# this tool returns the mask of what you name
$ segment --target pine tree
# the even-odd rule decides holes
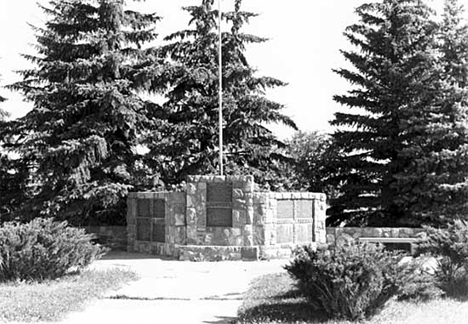
[[[23,80],[10,87],[21,92],[34,104],[34,108],[24,117],[16,121],[16,131],[19,136],[21,145],[19,149],[23,163],[27,164],[31,172],[29,186],[34,187],[34,194],[21,208],[21,217],[33,217],[38,215],[65,218],[76,224],[102,223],[117,224],[125,221],[124,211],[125,197],[129,190],[138,190],[139,172],[142,165],[141,156],[135,152],[140,136],[153,126],[154,105],[142,100],[138,94],[139,91],[157,91],[161,85],[157,82],[157,59],[153,48],[141,49],[145,44],[154,40],[156,36],[154,29],[159,17],[154,14],[146,14],[124,9],[124,0],[53,0],[43,9],[49,17],[44,28],[35,28],[38,55],[24,55],[37,66],[21,72]]]
[[[362,5],[356,11],[360,19],[359,23],[349,26],[344,35],[359,50],[342,52],[345,58],[352,63],[355,69],[337,69],[337,73],[353,85],[353,89],[346,95],[338,95],[334,97],[335,101],[354,110],[348,113],[337,113],[331,125],[343,127],[334,134],[334,139],[343,156],[336,166],[339,176],[332,180],[334,184],[340,183],[341,196],[331,202],[329,223],[335,225],[344,222],[349,225],[374,225],[385,226],[414,225],[411,207],[417,197],[413,193],[413,186],[420,183],[421,175],[412,173],[419,168],[414,165],[416,157],[425,154],[420,146],[423,132],[431,114],[431,108],[437,95],[438,79],[435,64],[434,46],[437,30],[432,11],[419,0],[383,0],[382,2]]]
[[[161,50],[175,64],[168,76],[170,90],[167,94],[167,100],[163,107],[167,123],[163,128],[162,141],[148,143],[152,156],[162,156],[161,170],[163,181],[168,184],[179,184],[187,175],[200,174],[216,174],[218,166],[218,38],[217,23],[218,11],[213,8],[213,0],[203,0],[201,5],[183,8],[191,15],[190,25],[194,28],[179,31],[166,37],[167,45]],[[270,77],[257,77],[254,70],[248,63],[245,53],[246,44],[265,42],[263,38],[243,33],[242,28],[255,14],[241,10],[241,1],[237,0],[233,11],[223,13],[222,53],[223,81],[223,91],[224,147],[226,163],[225,174],[253,174],[258,182],[275,185],[278,179],[279,161],[282,157],[279,149],[284,146],[267,127],[268,123],[282,123],[295,128],[294,122],[280,112],[283,106],[266,98],[265,90],[272,87],[285,86],[283,82]],[[230,30],[226,31],[228,25]]]

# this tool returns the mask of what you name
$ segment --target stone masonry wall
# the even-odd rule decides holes
[[[289,257],[293,248],[300,244],[326,243],[325,222],[325,195],[316,193],[288,193],[254,192],[255,185],[252,176],[188,176],[186,192],[129,193],[127,218],[128,230],[128,250],[139,252],[176,257],[182,260],[232,260]]]
[[[90,234],[94,234],[98,243],[109,248],[113,250],[127,250],[127,228],[124,226],[90,226],[85,228],[86,232]]]
[[[127,229],[128,245],[127,250],[131,252],[137,252],[167,256],[178,256],[177,244],[186,244],[187,240],[186,235],[185,210],[186,203],[184,192],[160,192],[156,193],[148,192],[143,193],[130,193],[127,200]],[[164,210],[159,210],[155,203],[157,201],[164,202]],[[147,210],[142,210],[141,205],[144,203],[149,206]]]
[[[253,224],[253,198],[254,182],[252,176],[188,176],[187,181],[187,205],[186,209],[187,229],[187,246],[179,246],[180,258],[184,260],[229,260],[252,259],[258,258],[258,249],[254,247]],[[210,193],[210,188],[215,191]],[[214,199],[212,203],[209,198]]]
[[[360,237],[372,237],[405,238],[418,238],[425,235],[423,228],[384,228],[366,227],[362,228],[352,227],[344,227],[340,228],[332,227],[326,227],[326,242],[330,244],[342,245],[354,240]]]
[[[318,193],[309,193],[289,192],[285,193],[262,192],[254,194],[254,244],[260,246],[260,255],[264,258],[280,258],[289,257],[292,251],[297,245],[315,243],[313,244],[324,243],[326,239],[325,224],[325,205],[326,195]]]

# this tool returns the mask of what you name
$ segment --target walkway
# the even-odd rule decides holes
[[[63,323],[135,323],[139,324],[152,323],[192,323],[196,324],[205,323],[229,323],[235,319],[238,307],[242,304],[242,295],[248,288],[249,283],[255,278],[264,274],[282,272],[282,265],[286,264],[288,260],[281,260],[254,262],[229,261],[225,262],[188,262],[169,260],[137,254],[122,253],[114,253],[95,263],[94,267],[98,269],[115,268],[128,268],[138,273],[140,277],[139,281],[133,282],[117,291],[110,292],[106,298],[97,301],[91,305],[83,312],[71,314]]]

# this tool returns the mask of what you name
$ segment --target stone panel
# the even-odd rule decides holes
[[[285,199],[287,200],[278,200],[277,203],[277,218],[280,219],[292,219],[294,216],[294,201],[289,199]]]
[[[276,243],[279,244],[288,243],[292,243],[293,241],[293,224],[277,224],[276,227]]]

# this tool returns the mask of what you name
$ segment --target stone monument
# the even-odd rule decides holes
[[[185,192],[142,192],[129,194],[127,218],[128,248],[129,252],[140,252],[173,257],[183,260],[201,261],[236,260],[252,260],[289,257],[296,245],[326,243],[325,214],[325,195],[321,193],[295,192],[271,192],[257,191],[252,176],[188,176]]]

